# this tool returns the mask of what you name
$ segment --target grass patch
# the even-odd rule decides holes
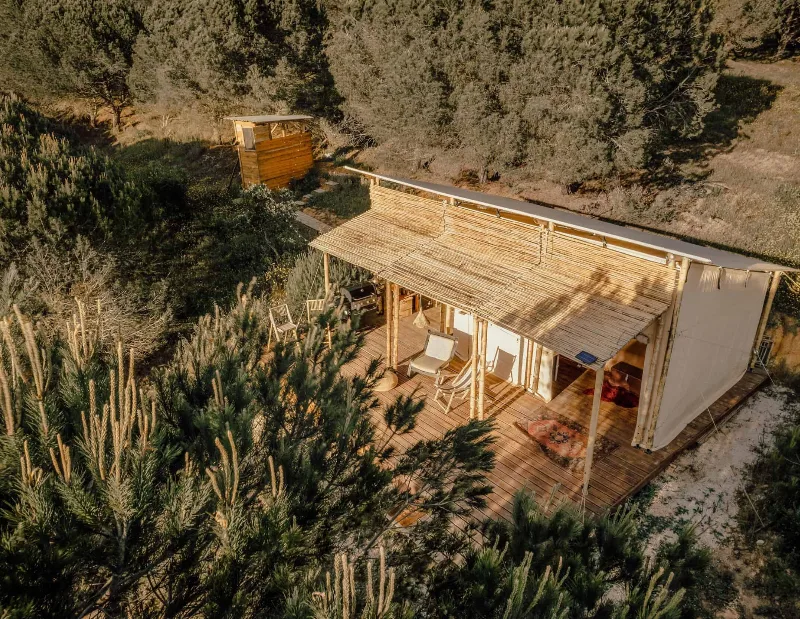
[[[324,193],[314,193],[307,206],[317,210],[329,213],[339,219],[346,220],[365,212],[369,209],[369,192],[367,186],[362,184],[360,178],[347,176],[337,176],[334,180],[339,183],[339,187]]]
[[[163,168],[179,168],[193,184],[200,183],[222,185],[234,185],[239,183],[239,173],[236,152],[232,146],[212,146],[205,142],[197,140],[183,142],[170,139],[149,138],[127,145],[114,147],[111,154],[126,170],[129,174],[138,174],[153,165]]]

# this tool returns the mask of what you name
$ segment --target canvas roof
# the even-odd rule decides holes
[[[664,264],[647,261],[531,224],[520,222],[375,185],[370,188],[371,209],[311,241],[311,246],[366,269],[405,288],[473,313],[499,326],[532,339],[557,352],[575,359],[582,350],[596,357],[595,368],[615,354],[668,308],[676,282],[676,270]]]
[[[287,122],[307,120],[312,120],[313,116],[301,115],[256,115],[252,116],[234,116],[226,117],[226,120],[245,122],[251,122],[255,124],[263,124],[277,122]]]
[[[679,257],[686,257],[692,260],[725,268],[755,271],[799,271],[792,268],[735,253],[681,240],[660,234],[596,219],[587,216],[534,203],[475,191],[458,187],[371,173],[347,167],[352,171],[430,193],[468,203],[529,217],[603,237],[631,243],[646,248],[671,253]]]

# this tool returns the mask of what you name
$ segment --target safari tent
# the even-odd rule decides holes
[[[380,353],[395,370],[404,362],[398,350],[417,337],[397,311],[404,295],[413,294],[426,301],[428,315],[442,333],[454,336],[458,360],[473,371],[463,410],[463,418],[514,413],[519,420],[497,421],[504,429],[543,418],[565,436],[581,436],[579,481],[559,458],[558,445],[541,443],[551,462],[532,464],[538,452],[504,446],[516,484],[539,483],[543,491],[557,484],[586,502],[595,450],[605,453],[604,433],[620,466],[613,467],[611,455],[601,468],[609,473],[599,480],[595,506],[601,507],[616,503],[642,485],[676,453],[762,383],[757,353],[781,273],[792,269],[737,254],[532,203],[455,187],[351,170],[369,181],[370,210],[316,238],[311,245],[324,253],[368,270],[385,283],[386,323],[381,334]],[[636,384],[636,407],[625,409],[604,400],[610,372],[623,373],[629,384]],[[431,424],[440,428],[455,414],[432,411]],[[513,429],[507,434],[525,443]],[[543,467],[553,471],[541,480]]]

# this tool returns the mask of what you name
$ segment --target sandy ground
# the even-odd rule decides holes
[[[770,388],[755,395],[738,412],[697,448],[683,454],[654,481],[658,489],[648,512],[652,517],[673,519],[675,523],[695,523],[701,542],[714,549],[726,544],[736,528],[736,491],[740,485],[743,466],[752,461],[755,456],[753,449],[762,437],[772,429],[782,416],[784,398],[780,389]],[[654,547],[667,535],[672,535],[672,528],[653,537]]]
[[[675,535],[674,531],[685,523],[696,524],[700,542],[711,548],[719,563],[733,571],[735,583],[739,591],[739,607],[727,610],[721,617],[752,617],[752,610],[762,603],[748,590],[747,582],[754,574],[761,559],[757,553],[751,553],[738,545],[736,514],[738,510],[736,492],[741,484],[743,467],[755,458],[754,447],[780,420],[784,414],[785,395],[781,388],[770,387],[755,395],[737,413],[696,449],[684,453],[653,482],[657,489],[648,511],[650,517],[669,524],[663,532],[655,534],[650,541],[649,548],[651,554],[661,541]]]

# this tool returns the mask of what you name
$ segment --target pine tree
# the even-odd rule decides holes
[[[668,619],[711,616],[731,601],[723,596],[709,596],[711,583],[718,583],[719,570],[710,563],[708,550],[699,547],[691,532],[683,532],[676,541],[662,543],[657,550],[657,561],[645,557],[646,537],[638,530],[638,513],[631,509],[598,517],[582,514],[570,506],[538,503],[532,495],[520,490],[514,498],[511,522],[489,522],[483,530],[482,541],[468,550],[462,563],[444,565],[432,579],[426,612],[435,617],[469,616],[478,618],[537,617],[589,617]]]
[[[265,302],[240,289],[232,311],[204,318],[149,387],[137,379],[135,365],[120,343],[110,356],[96,343],[96,326],[79,314],[64,334],[64,343],[43,341],[21,312],[1,322],[0,403],[3,411],[0,442],[0,488],[5,509],[0,516],[0,607],[17,616],[85,616],[100,612],[113,616],[311,616],[350,617],[366,608],[368,616],[387,617],[400,608],[389,603],[422,580],[435,560],[465,547],[466,537],[449,526],[453,516],[467,517],[488,492],[482,476],[492,465],[488,422],[472,423],[438,440],[422,441],[403,453],[390,450],[375,421],[382,418],[389,434],[410,431],[422,403],[406,396],[381,411],[370,392],[377,375],[377,364],[362,377],[342,371],[358,350],[361,336],[340,326],[330,310],[300,345],[280,346],[265,360]],[[415,512],[425,516],[417,525],[397,528],[397,519]],[[332,586],[320,579],[320,570],[334,571]],[[324,334],[330,328],[334,334],[330,347]],[[356,596],[355,573],[363,576]]]
[[[130,0],[25,0],[18,3],[18,9],[8,12],[16,19],[7,25],[10,38],[24,49],[35,53],[16,55],[16,85],[27,95],[45,94],[48,98],[65,97],[76,97],[86,101],[95,108],[105,106],[111,110],[114,130],[120,127],[122,110],[131,101],[127,81],[133,58],[133,47],[141,29],[140,3]],[[47,83],[47,92],[42,92],[41,83]]]
[[[137,42],[132,84],[139,99],[173,111],[181,107],[198,108],[216,118],[244,109],[276,112],[293,110],[325,115],[334,112],[338,100],[321,46],[328,20],[316,0],[269,2],[261,0],[239,0],[232,2],[198,0],[192,1],[170,0],[151,4],[145,13],[146,34]]]

